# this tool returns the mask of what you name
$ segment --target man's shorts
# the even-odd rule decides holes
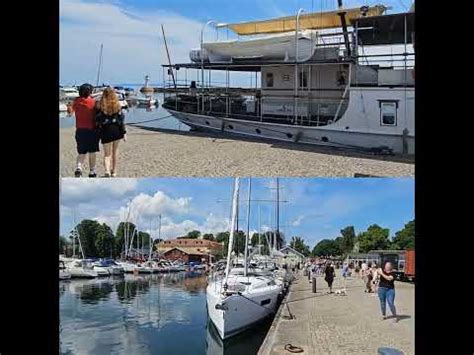
[[[82,129],[76,129],[75,137],[77,145],[77,150],[78,154],[94,153],[100,151],[99,146],[99,136],[96,130]]]

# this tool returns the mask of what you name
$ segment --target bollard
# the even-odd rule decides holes
[[[311,279],[311,271],[308,271],[308,281],[312,280]]]
[[[314,275],[312,278],[312,292],[315,293],[316,293],[316,278]]]

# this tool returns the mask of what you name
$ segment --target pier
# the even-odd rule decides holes
[[[297,349],[302,349],[301,354],[377,354],[379,348],[392,348],[407,354],[414,354],[414,305],[415,301],[414,292],[415,288],[414,284],[408,283],[396,282],[395,287],[396,291],[395,304],[401,320],[396,324],[390,316],[391,314],[387,306],[388,319],[382,320],[378,296],[364,292],[363,280],[355,276],[347,279],[346,286],[347,296],[328,294],[328,289],[323,277],[318,276],[316,283],[316,293],[312,293],[312,285],[301,271],[282,303],[266,337],[258,353],[259,355],[292,354],[284,346],[290,344]],[[339,269],[333,285],[333,292],[343,287]]]

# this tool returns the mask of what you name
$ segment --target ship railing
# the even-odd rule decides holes
[[[198,95],[194,96],[178,94],[169,97],[165,102],[165,107],[173,108],[177,111],[226,118],[233,118],[251,121],[312,126],[320,126],[329,124],[336,121],[342,117],[349,103],[349,97],[310,96],[298,95],[297,115],[295,116],[294,95],[267,95],[263,97],[257,97],[250,95],[242,96],[229,93],[220,95]]]

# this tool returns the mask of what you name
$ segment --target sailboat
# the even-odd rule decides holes
[[[262,276],[248,272],[247,253],[245,256],[244,275],[239,273],[235,274],[231,273],[232,259],[232,253],[238,205],[239,185],[239,177],[235,181],[233,197],[231,226],[228,247],[226,270],[223,278],[210,281],[206,290],[206,294],[208,313],[210,319],[216,328],[221,338],[226,339],[235,335],[251,327],[271,315],[275,312],[279,296],[282,290],[282,286],[277,284],[272,277]],[[246,239],[246,245],[248,245],[248,239]]]

